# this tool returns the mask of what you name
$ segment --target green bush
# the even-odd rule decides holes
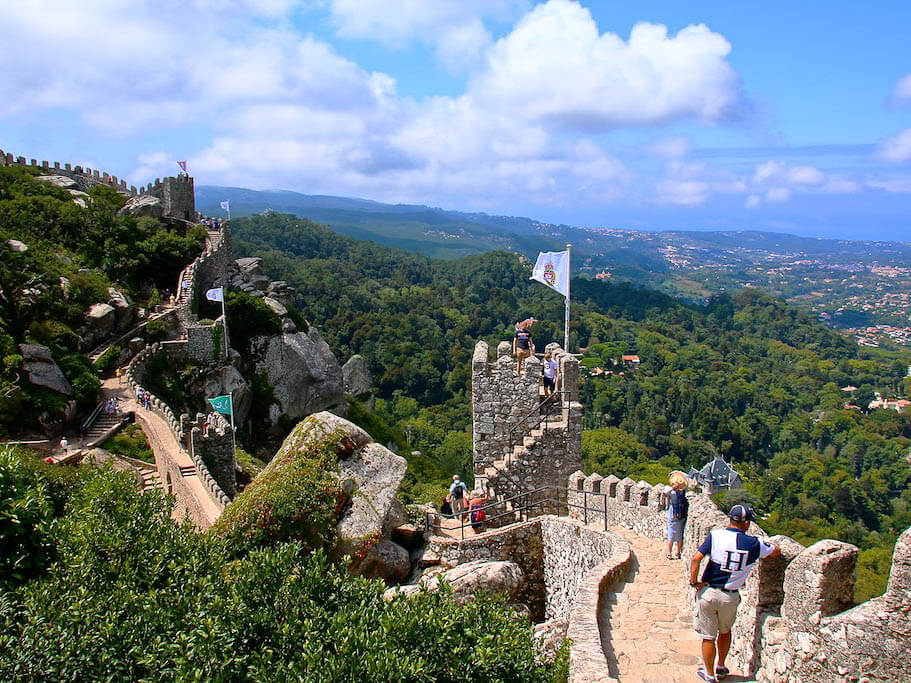
[[[75,468],[48,465],[26,449],[5,447],[0,450],[0,590],[17,584],[35,575],[51,562],[54,552],[53,531],[55,518],[62,513],[64,506],[79,485],[79,474]]]
[[[122,347],[119,345],[113,345],[104,351],[93,363],[93,367],[98,371],[103,373],[108,371],[112,368],[122,352]]]
[[[116,454],[155,464],[155,460],[153,452],[140,425],[136,424],[131,424],[109,438],[101,446],[102,448]]]
[[[0,680],[273,680],[462,682],[468,668],[474,680],[543,682],[557,680],[555,673],[565,669],[566,654],[553,665],[536,662],[531,624],[511,610],[502,598],[484,597],[460,605],[446,591],[387,602],[382,599],[384,583],[351,577],[343,567],[330,563],[323,553],[307,554],[300,543],[285,543],[231,560],[227,547],[216,535],[199,533],[171,519],[169,502],[159,493],[141,495],[129,476],[107,472],[95,473],[71,504],[60,528],[59,560],[44,578],[0,597]]]
[[[249,353],[251,340],[255,337],[281,334],[281,319],[263,300],[242,292],[232,292],[227,295],[226,303],[226,311],[228,318],[228,327],[231,344],[243,353]]]
[[[339,491],[335,470],[337,466],[337,451],[344,443],[344,434],[331,434],[304,448],[283,448],[225,511],[211,530],[214,534],[226,540],[229,546],[237,552],[241,553],[253,548],[274,546],[278,542],[292,540],[301,542],[304,548],[309,550],[327,547],[334,538]],[[299,424],[286,443],[296,436],[303,440],[316,423],[312,417]]]
[[[145,327],[145,336],[148,343],[153,343],[164,340],[167,336],[168,328],[167,323],[162,319],[156,319],[148,322]]]

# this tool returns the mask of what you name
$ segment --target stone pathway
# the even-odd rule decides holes
[[[611,531],[623,536],[630,542],[634,556],[633,566],[627,579],[616,586],[616,593],[602,608],[599,619],[603,647],[611,668],[610,675],[625,683],[675,683],[679,681],[699,681],[696,672],[700,665],[701,640],[692,629],[692,610],[686,599],[683,566],[684,560],[666,560],[666,542],[640,536],[622,527],[612,527]]]

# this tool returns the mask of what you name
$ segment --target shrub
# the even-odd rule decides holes
[[[171,519],[169,503],[160,493],[141,494],[126,474],[96,472],[71,504],[60,530],[60,560],[43,579],[0,597],[0,680],[180,680],[463,681],[468,666],[476,680],[551,682],[566,662],[565,655],[553,665],[536,661],[531,625],[507,606],[504,599],[485,597],[461,605],[446,591],[387,602],[382,599],[384,583],[351,577],[342,566],[330,563],[323,553],[307,554],[300,543],[285,543],[231,560],[226,547],[214,534],[201,534]]]
[[[232,292],[227,295],[226,306],[230,339],[233,346],[245,353],[249,353],[251,340],[255,337],[281,334],[281,319],[263,300],[242,292]]]
[[[267,466],[234,501],[225,511],[211,531],[227,541],[230,547],[240,552],[259,547],[268,547],[282,541],[297,540],[308,550],[326,547],[334,538],[339,490],[335,470],[337,466],[337,452],[344,439],[344,434],[331,434],[304,447],[282,449]],[[312,417],[297,426],[301,439],[305,439],[315,423]]]
[[[167,336],[168,328],[167,323],[161,319],[158,319],[149,321],[145,327],[145,336],[149,344],[163,340]]]
[[[113,345],[104,351],[93,363],[93,367],[98,371],[102,373],[108,372],[112,368],[122,351],[122,347],[119,345]]]
[[[139,424],[131,424],[105,441],[101,447],[113,453],[150,463],[155,463],[155,458],[142,429]]]

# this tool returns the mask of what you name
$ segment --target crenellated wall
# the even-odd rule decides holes
[[[144,195],[154,196],[162,201],[162,213],[164,217],[192,221],[196,220],[194,180],[188,175],[171,176],[157,179],[145,186],[127,186],[126,181],[106,172],[67,163],[42,161],[40,165],[36,159],[27,160],[24,156],[15,156],[0,149],[0,166],[21,166],[39,169],[49,175],[60,175],[73,179],[81,191],[88,192],[91,188],[101,185],[112,187],[122,193],[133,197]]]
[[[186,481],[188,467],[192,468],[192,476],[198,476],[211,502],[220,511],[230,503],[230,499],[214,478],[198,453],[189,453],[186,448],[190,434],[185,434],[184,426],[189,416],[177,418],[165,402],[152,395],[150,402],[151,410],[165,419],[175,443],[159,443],[156,452],[156,463],[159,468],[159,474],[168,492],[175,495],[180,510],[188,512],[195,523],[205,528],[213,522],[201,508],[196,494]],[[127,383],[135,393],[142,387],[141,383],[147,363],[155,355],[161,353],[172,359],[186,358],[186,343],[181,341],[153,344],[137,354],[126,368],[124,376]],[[154,435],[154,429],[145,429],[147,436]],[[137,420],[143,418],[140,410],[137,414]],[[175,444],[178,452],[173,453]]]
[[[232,500],[236,494],[236,471],[237,465],[235,456],[234,431],[228,421],[219,413],[202,414],[198,412],[193,422],[188,415],[181,415],[181,429],[190,454],[194,459],[199,458],[210,472],[221,490]]]
[[[906,530],[896,543],[888,588],[884,595],[851,608],[856,577],[857,547],[837,541],[825,539],[807,548],[787,536],[769,537],[755,522],[747,532],[781,546],[782,557],[760,561],[741,590],[741,600],[729,658],[730,668],[755,676],[759,682],[821,683],[831,681],[888,681],[911,680],[911,660],[906,656],[911,637],[911,529]],[[590,506],[587,511],[570,508],[572,517],[600,525],[618,525],[653,538],[666,538],[667,488],[607,475],[575,473],[568,479],[567,498],[570,504]],[[690,506],[684,538],[684,557],[691,557],[711,529],[728,526],[728,519],[707,496],[689,494]],[[689,564],[685,561],[681,567],[689,581]],[[695,597],[691,589],[687,601],[692,603]]]

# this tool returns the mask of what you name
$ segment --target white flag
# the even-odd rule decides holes
[[[568,251],[561,252],[540,252],[530,279],[536,280],[552,288],[564,296],[567,296],[569,289],[569,258]]]
[[[218,288],[211,289],[206,292],[206,299],[216,302],[223,302],[223,288],[220,287]]]
[[[229,200],[225,200],[220,203],[221,208],[227,212],[230,212],[230,205]]]

